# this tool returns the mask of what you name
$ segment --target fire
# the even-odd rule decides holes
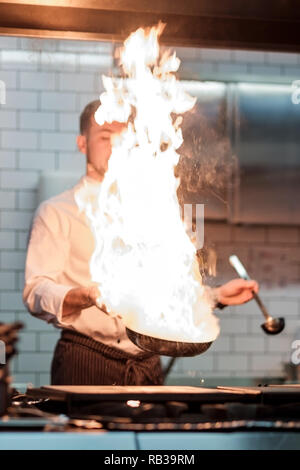
[[[102,301],[106,306],[109,313],[121,315],[126,326],[138,332],[160,338],[190,342],[203,342],[215,340],[219,332],[218,320],[212,313],[211,299],[201,282],[196,255],[196,249],[188,235],[181,214],[176,192],[180,181],[174,176],[174,169],[179,159],[178,149],[182,143],[181,123],[182,119],[180,115],[193,107],[196,101],[184,91],[175,75],[180,63],[175,54],[166,53],[160,57],[158,39],[164,26],[160,25],[147,30],[139,29],[126,40],[120,54],[120,62],[126,78],[117,80],[103,76],[105,91],[100,97],[101,105],[95,114],[96,121],[100,124],[116,121],[127,123],[125,131],[114,140],[112,152],[103,182],[96,188],[87,186],[77,193],[76,198],[79,207],[85,211],[90,221],[96,244],[90,264],[92,280],[98,284]]]

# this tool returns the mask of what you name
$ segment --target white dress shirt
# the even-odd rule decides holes
[[[62,318],[62,308],[64,299],[68,291],[75,287],[86,287],[94,285],[91,279],[89,268],[90,259],[94,249],[94,239],[86,215],[79,210],[74,198],[75,192],[84,184],[101,184],[84,175],[74,187],[42,203],[38,208],[34,217],[29,240],[25,272],[25,284],[23,292],[23,300],[27,308],[33,315],[46,321],[59,328],[66,328],[75,330],[105,344],[124,350],[129,353],[137,354],[142,351],[127,338],[125,327],[121,319],[109,316],[95,306],[81,310]]]

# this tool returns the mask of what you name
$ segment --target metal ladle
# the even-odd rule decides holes
[[[266,334],[273,335],[279,334],[285,327],[285,321],[283,317],[278,318],[274,318],[270,316],[265,306],[259,296],[252,290],[253,297],[256,301],[262,312],[266,320],[266,322],[261,325],[261,329],[262,328]],[[251,279],[242,263],[236,255],[232,255],[229,257],[229,261],[240,277],[246,280],[250,280]]]

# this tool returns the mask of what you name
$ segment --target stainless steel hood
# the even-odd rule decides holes
[[[300,51],[300,12],[298,0],[253,0],[246,2],[239,0],[189,0],[185,2],[181,0],[39,0],[16,0],[6,1],[0,0],[0,34],[37,37],[79,39],[88,40],[122,40],[131,32],[141,26],[150,26],[162,20],[167,25],[162,38],[162,42],[173,45],[256,49],[286,51]]]

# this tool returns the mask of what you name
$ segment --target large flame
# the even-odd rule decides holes
[[[90,220],[97,245],[90,264],[92,280],[98,284],[102,299],[109,313],[121,315],[126,326],[138,332],[160,338],[190,342],[204,342],[214,340],[219,332],[218,320],[212,313],[211,300],[201,282],[196,255],[196,249],[187,234],[181,215],[176,192],[179,182],[174,175],[174,168],[180,157],[176,151],[182,143],[181,116],[177,116],[192,108],[196,100],[187,95],[175,77],[180,62],[176,55],[167,53],[160,57],[158,37],[164,27],[160,26],[146,30],[139,29],[126,40],[120,54],[120,59],[125,75],[124,79],[116,80],[103,76],[105,91],[100,97],[102,104],[94,115],[98,124],[116,121],[127,123],[126,129],[113,144],[113,148],[106,174],[99,188],[86,186],[77,193],[76,199],[80,208],[84,209]]]

